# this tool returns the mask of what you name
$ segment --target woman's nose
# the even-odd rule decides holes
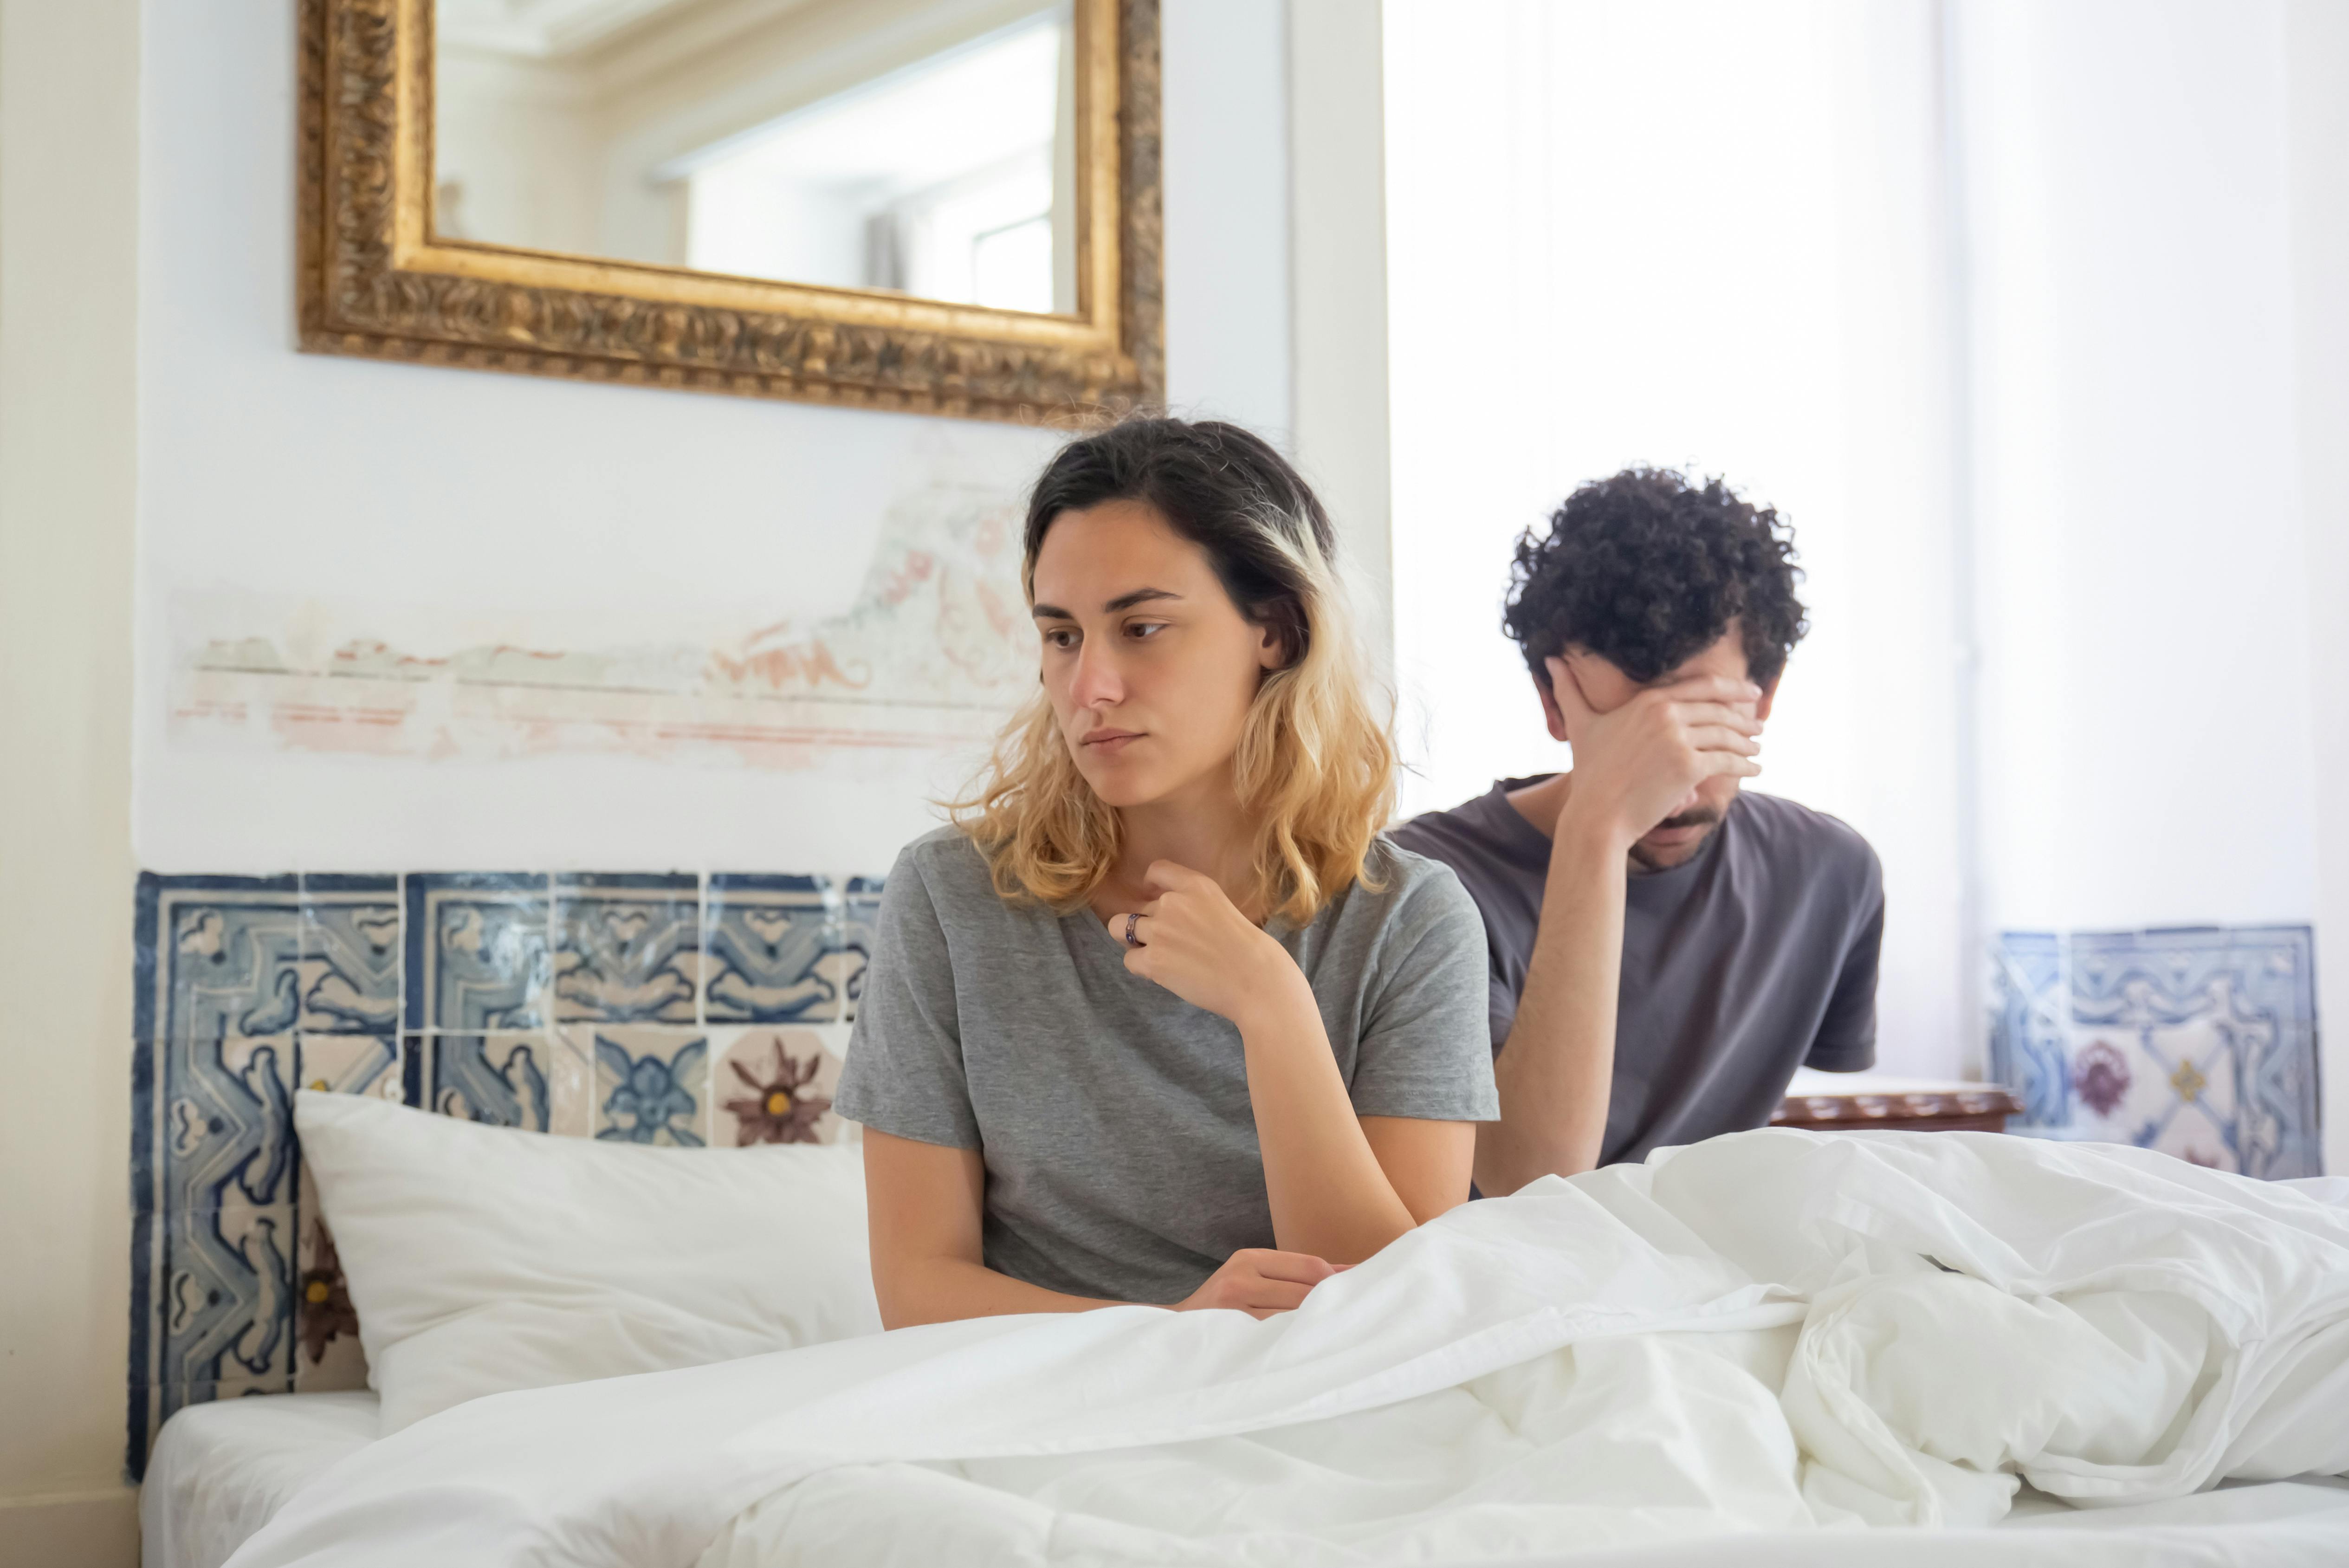
[[[1113,705],[1123,700],[1123,683],[1110,652],[1091,640],[1081,647],[1071,687],[1071,697],[1075,705],[1084,708]]]

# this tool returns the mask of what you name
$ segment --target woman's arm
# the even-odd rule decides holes
[[[872,1272],[884,1328],[992,1315],[1084,1311],[1123,1303],[1051,1292],[988,1269],[982,1261],[981,1207],[985,1175],[981,1152],[901,1138],[866,1128],[864,1140]],[[1233,1308],[1261,1318],[1299,1306],[1313,1285],[1339,1271],[1322,1259],[1261,1248],[1237,1251],[1175,1309]]]
[[[1405,1127],[1408,1118],[1357,1116],[1309,985],[1284,948],[1237,909],[1214,878],[1164,860],[1151,866],[1146,878],[1161,894],[1137,922],[1143,945],[1127,951],[1128,969],[1231,1021],[1240,1033],[1276,1237],[1281,1248],[1346,1263],[1361,1261],[1425,1220],[1465,1199],[1475,1137],[1472,1124],[1429,1122]],[[1123,917],[1113,917],[1108,928],[1123,938]]]
[[[884,1326],[889,1328],[989,1315],[1091,1310],[1114,1303],[1051,1292],[990,1270],[982,1262],[981,1223],[984,1165],[980,1150],[946,1147],[891,1136],[868,1128],[863,1137],[873,1281]]]

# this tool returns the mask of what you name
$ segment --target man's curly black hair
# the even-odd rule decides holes
[[[1671,469],[1633,468],[1577,488],[1549,519],[1545,532],[1528,528],[1516,543],[1503,623],[1538,683],[1548,689],[1545,659],[1575,646],[1608,659],[1636,682],[1656,681],[1720,638],[1738,619],[1751,679],[1764,686],[1780,674],[1792,649],[1808,629],[1790,532],[1772,507],[1755,508],[1715,476],[1697,484]]]

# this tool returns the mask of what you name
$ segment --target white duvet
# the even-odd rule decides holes
[[[483,1397],[378,1441],[296,1495],[232,1566],[409,1564],[751,1565],[1340,1563],[1519,1561],[1656,1563],[1733,1532],[1742,1562],[1879,1561],[1870,1526],[1937,1527],[1902,1539],[1903,1561],[1936,1561],[2005,1514],[2019,1481],[2085,1505],[2159,1505],[2221,1481],[2349,1472],[2349,1182],[2261,1184],[2131,1149],[1953,1134],[1825,1137],[1777,1129],[1735,1136],[1457,1210],[1315,1291],[1300,1312],[1270,1320],[1138,1308],[931,1326],[689,1369]],[[2312,1489],[2310,1508],[2212,1557],[2199,1534],[2176,1561],[2349,1562],[2349,1511]],[[1998,1562],[2154,1562],[2178,1530],[2156,1506],[2122,1557],[2065,1530],[2002,1532]]]

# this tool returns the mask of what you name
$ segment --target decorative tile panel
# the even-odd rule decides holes
[[[688,874],[561,877],[555,878],[554,969],[555,1016],[559,1022],[694,1023],[701,967],[700,892],[698,877]]]
[[[842,954],[841,902],[828,877],[713,873],[709,882],[704,917],[709,969],[703,1017],[709,1023],[821,1023],[840,1018],[843,987],[838,967]]]
[[[437,1035],[429,1043],[429,1107],[441,1114],[491,1125],[543,1132],[551,1127],[550,1040],[543,1033]]]
[[[2199,1164],[2263,1178],[2305,1177],[2321,1172],[2312,932],[2306,926],[2070,933],[2005,933],[1997,947],[1992,1052],[1993,1075],[2017,1090],[2027,1106],[2013,1129],[2045,1136],[2123,1142],[2169,1152]]]
[[[405,939],[408,1023],[410,1028],[460,1032],[512,1031],[540,1028],[546,1023],[546,991],[550,973],[548,877],[538,874],[447,873],[408,877]]]
[[[311,1033],[387,1034],[397,1031],[400,1022],[401,913],[397,876],[309,875],[300,879],[300,966],[302,1003],[298,1026]]]
[[[717,1066],[713,1086],[713,1143],[720,1147],[745,1147],[758,1143],[827,1143],[840,1141],[843,1123],[831,1110],[842,1062],[820,1033],[808,1028],[750,1027],[710,1031]]]
[[[843,970],[842,1018],[853,1021],[862,992],[864,974],[874,947],[880,903],[885,878],[861,876],[849,878],[844,903]]]
[[[296,1086],[367,1095],[516,1128],[676,1145],[855,1137],[829,1107],[870,944],[878,878],[730,873],[698,875],[393,873],[141,877],[137,897],[131,1164],[134,1220],[127,1473],[136,1480],[160,1423],[185,1404],[243,1395],[365,1386],[366,1367],[340,1263],[295,1137],[291,1106]]]

